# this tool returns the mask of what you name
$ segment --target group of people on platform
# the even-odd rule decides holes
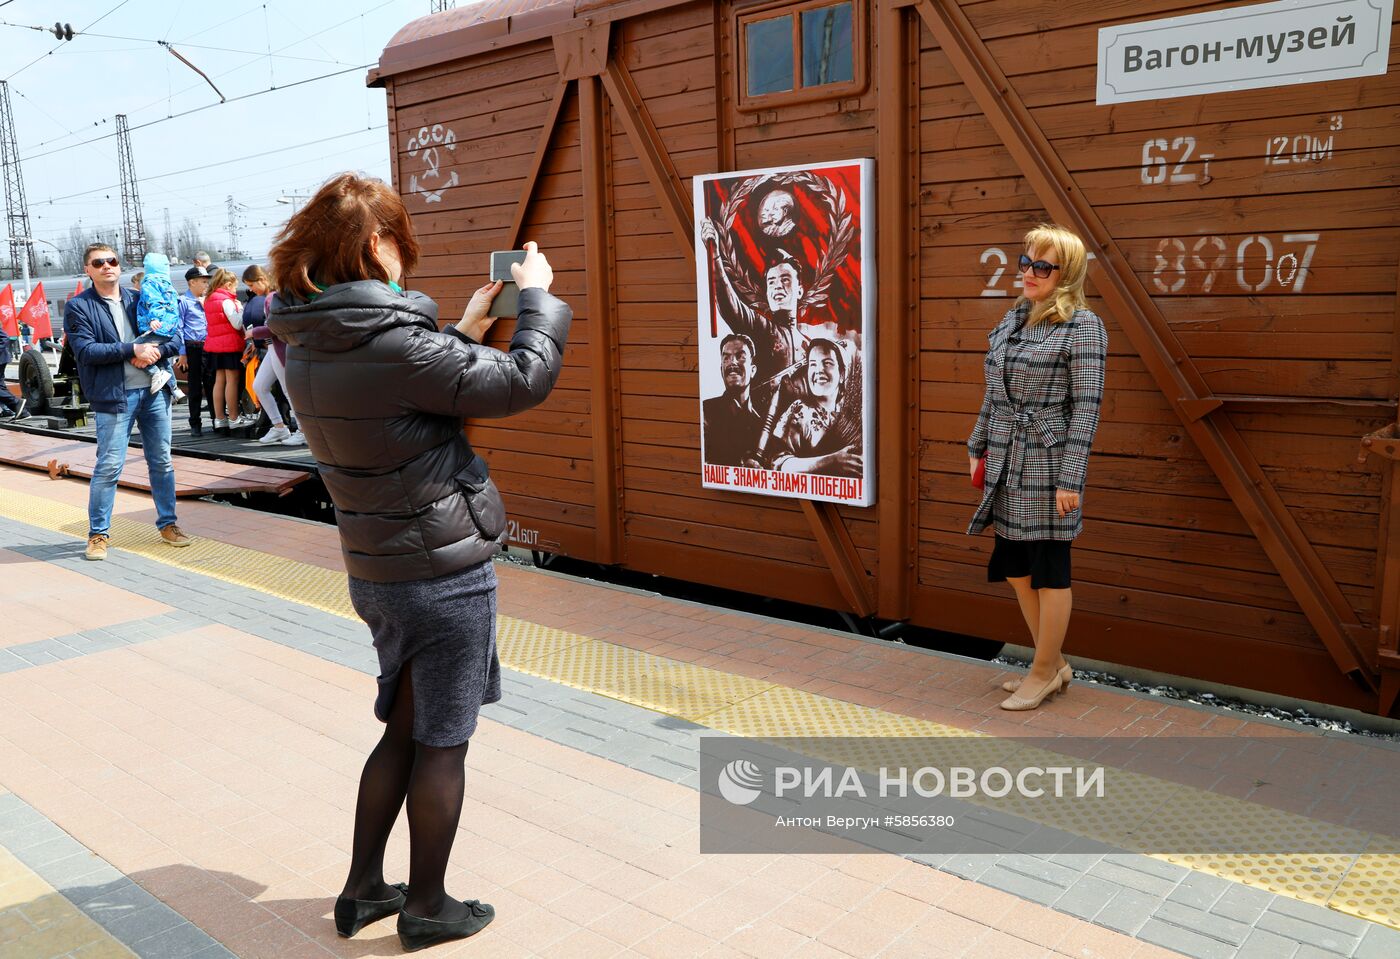
[[[172,364],[158,363],[148,371],[150,391],[158,392],[175,373],[184,374],[188,392],[188,416],[191,436],[204,436],[204,408],[207,401],[210,429],[223,437],[261,421],[260,414],[248,411],[246,366],[257,364],[250,391],[269,424],[257,443],[302,446],[306,439],[288,423],[294,416],[285,388],[285,345],[265,326],[269,298],[274,295],[271,280],[263,267],[253,264],[243,271],[244,297],[239,297],[238,280],[231,271],[214,266],[205,252],[199,252],[185,275],[188,290],[177,297],[172,287],[168,257],[158,253],[147,253],[142,270],[131,279],[140,296],[137,315],[138,342],[179,341],[179,352]],[[176,385],[175,403],[186,398]]]

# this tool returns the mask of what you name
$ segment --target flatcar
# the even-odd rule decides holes
[[[1024,627],[1008,589],[985,582],[990,539],[964,535],[974,504],[964,447],[981,400],[986,336],[1015,300],[1020,237],[1039,221],[1059,221],[1084,236],[1091,252],[1091,304],[1109,326],[1107,387],[1077,547],[1070,654],[1394,716],[1400,696],[1400,561],[1397,282],[1400,266],[1400,82],[1392,0],[1203,3],[1190,0],[718,0],[487,0],[417,19],[394,35],[367,81],[387,90],[394,181],[407,203],[425,253],[411,281],[455,317],[493,252],[533,238],[547,250],[577,317],[559,390],[526,416],[468,424],[510,505],[512,542],[524,548],[981,637],[1024,643]],[[833,249],[845,216],[857,223],[841,255],[858,265],[866,440],[861,497],[726,489],[702,468],[702,406],[716,383],[718,269],[763,313],[763,232],[786,210],[807,219],[808,297],[823,275],[835,303]],[[830,176],[781,180],[780,171],[830,170],[858,162],[862,193]],[[764,209],[738,209],[754,183],[787,190]]]

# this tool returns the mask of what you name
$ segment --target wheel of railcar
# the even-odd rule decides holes
[[[34,414],[47,412],[54,393],[54,385],[47,361],[39,351],[31,350],[22,354],[19,366],[19,380],[23,395],[27,402],[29,411]]]

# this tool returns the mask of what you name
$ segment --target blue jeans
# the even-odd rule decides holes
[[[118,413],[97,412],[97,460],[90,486],[89,505],[89,535],[109,533],[118,480],[125,464],[127,449],[133,426],[140,430],[152,494],[157,512],[157,528],[162,529],[177,522],[174,469],[171,454],[170,394],[166,389],[152,395],[147,389],[126,390],[126,411]]]

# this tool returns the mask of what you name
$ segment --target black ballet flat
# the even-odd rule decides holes
[[[404,883],[398,883],[390,886],[398,891],[398,895],[388,900],[356,900],[342,896],[337,898],[334,911],[335,922],[338,935],[343,938],[351,938],[367,925],[399,912],[404,904],[408,886]]]
[[[443,921],[419,918],[401,911],[399,915],[397,930],[404,951],[412,952],[440,943],[469,937],[480,931],[494,919],[495,913],[493,906],[474,900],[468,900],[463,903],[470,910],[465,918],[453,921]]]

